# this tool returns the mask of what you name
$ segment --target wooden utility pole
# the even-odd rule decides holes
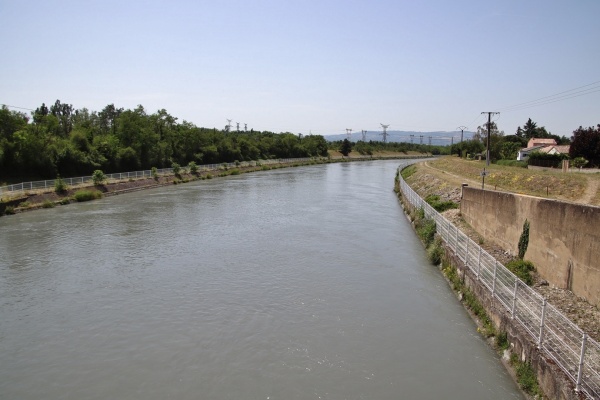
[[[494,114],[499,114],[499,112],[482,112],[482,114],[488,113],[487,135],[486,158],[486,166],[490,166],[490,146],[491,126],[491,115]]]

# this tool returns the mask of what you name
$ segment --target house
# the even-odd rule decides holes
[[[519,150],[517,157],[517,161],[526,161],[529,156],[532,152],[538,151],[543,153],[554,154],[569,154],[570,145],[558,145],[555,139],[539,138],[531,138],[528,143],[527,147]]]

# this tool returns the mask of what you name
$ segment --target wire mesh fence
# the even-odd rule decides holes
[[[593,399],[600,399],[600,344],[586,335],[580,328],[551,305],[539,294],[522,281],[502,264],[445,218],[419,196],[400,176],[400,188],[403,195],[412,207],[423,209],[425,217],[435,221],[437,232],[445,243],[465,264],[482,284],[526,331],[537,344],[539,349],[556,362],[556,363],[575,384],[576,390]]]
[[[311,158],[296,158],[292,159],[274,159],[254,161],[248,161],[232,163],[206,164],[197,166],[199,172],[210,171],[214,171],[225,168],[246,167],[261,165],[283,164],[297,162],[306,162],[311,160]],[[56,180],[44,180],[38,181],[26,182],[10,185],[0,187],[0,196],[8,194],[17,195],[40,190],[45,191],[55,189]],[[134,171],[121,173],[105,174],[107,182],[116,182],[126,180],[134,179],[153,178],[155,173],[159,176],[173,174],[173,168],[162,168],[164,169]],[[94,181],[91,175],[82,177],[61,178],[64,183],[71,187],[87,185]],[[190,169],[184,166],[182,170]]]

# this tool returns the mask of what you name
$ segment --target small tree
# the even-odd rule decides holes
[[[94,185],[100,185],[105,181],[106,177],[102,170],[95,170],[92,175],[92,178]]]
[[[152,167],[151,170],[151,175],[157,182],[158,180],[158,172],[156,167]]]
[[[529,241],[529,234],[530,224],[528,220],[526,219],[523,225],[523,229],[518,244],[518,252],[519,250],[518,258],[522,260],[523,259],[527,249]]]
[[[179,164],[174,162],[173,162],[171,167],[172,167],[173,174],[179,177],[181,172],[181,168]]]
[[[572,163],[575,168],[579,168],[581,170],[584,166],[588,164],[588,160],[583,157],[576,157],[576,158],[572,160]]]
[[[68,188],[66,183],[64,181],[60,176],[61,175],[57,175],[57,177],[55,181],[54,180],[55,191],[57,194],[61,194],[66,192]]]
[[[191,161],[190,163],[189,161],[188,167],[190,171],[190,173],[196,175],[198,172],[198,168],[197,164],[193,161]]]
[[[339,152],[344,156],[348,156],[349,154],[352,150],[352,145],[350,141],[346,138],[342,143]]]

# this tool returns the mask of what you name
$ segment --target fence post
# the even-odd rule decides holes
[[[576,390],[575,388],[576,393],[579,393],[581,389],[581,384],[583,372],[584,364],[584,359],[586,348],[587,338],[587,334],[583,333],[581,349],[580,358],[578,369],[577,379],[576,386]]]
[[[494,260],[494,269],[492,287],[492,298],[496,297],[495,296],[495,290],[497,271],[497,260]]]
[[[542,304],[542,312],[541,316],[540,325],[538,344],[538,348],[541,349],[542,347],[543,340],[545,316],[546,306],[546,300],[544,297]]]
[[[477,271],[477,279],[479,282],[480,277],[481,263],[481,255],[482,249],[479,245],[478,259],[477,262],[478,266]]]
[[[514,319],[515,315],[516,304],[518,285],[519,279],[515,279],[515,283],[514,288],[512,305],[511,312],[511,319]]]

